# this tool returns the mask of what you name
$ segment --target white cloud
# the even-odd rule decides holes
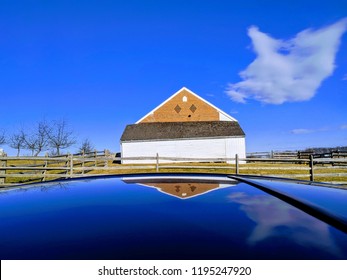
[[[324,132],[334,130],[336,130],[336,128],[326,127],[320,127],[322,128],[310,129],[302,128],[294,129],[289,132],[292,134],[307,134],[320,132]]]
[[[313,131],[315,130],[305,129],[294,129],[290,131],[292,134],[307,134],[315,132]]]
[[[343,130],[347,130],[347,124],[344,124],[343,126],[342,124],[340,128]]]
[[[248,31],[249,38],[251,38],[254,50],[257,55],[256,59],[243,71],[240,74],[242,81],[233,84],[229,84],[226,92],[234,102],[246,103],[246,99],[254,99],[264,103],[279,104],[286,102],[304,101],[310,99],[314,96],[322,81],[332,74],[335,66],[334,62],[336,53],[338,49],[341,37],[347,28],[347,17],[330,26],[316,30],[307,29],[297,34],[293,39],[287,40],[280,40],[272,38],[267,34],[263,33],[256,27],[250,27]]]

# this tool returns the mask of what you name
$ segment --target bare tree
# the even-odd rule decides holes
[[[8,143],[10,147],[17,150],[17,158],[20,154],[20,151],[26,147],[25,144],[25,140],[26,136],[23,130],[18,131],[20,132],[15,133],[8,139]]]
[[[87,137],[82,143],[79,149],[79,152],[82,153],[90,153],[94,151],[94,146]]]
[[[69,130],[67,122],[63,118],[63,120],[54,121],[53,124],[52,128],[48,134],[48,136],[49,146],[55,150],[54,152],[56,155],[60,155],[61,150],[69,147],[76,143],[76,139],[75,138],[72,130]]]
[[[25,143],[24,141],[25,149],[32,151],[31,152],[31,156],[34,156],[35,151],[36,147],[37,143],[36,145],[36,140],[34,136],[32,135],[26,135],[25,140],[24,138]]]
[[[36,132],[36,145],[35,150],[36,152],[34,156],[38,156],[41,151],[48,149],[49,145],[49,136],[52,130],[52,127],[47,121],[43,120],[44,121],[40,121],[37,125]]]
[[[25,148],[31,150],[32,154],[32,156],[37,156],[43,151],[49,148],[49,135],[52,130],[51,126],[47,121],[43,120],[38,122],[34,130],[29,134],[25,134],[23,130],[22,131],[22,135],[24,135],[24,142]]]
[[[6,142],[5,132],[4,131],[0,131],[0,145],[7,143]]]

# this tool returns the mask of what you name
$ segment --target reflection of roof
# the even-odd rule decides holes
[[[150,140],[158,140],[181,139],[201,138],[224,137],[244,136],[244,133],[238,122],[222,121],[206,121],[202,122],[168,122],[146,123],[141,123],[127,126],[120,140],[123,141]]]

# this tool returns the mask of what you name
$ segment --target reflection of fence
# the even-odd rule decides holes
[[[161,157],[158,155],[154,157],[142,157],[122,158],[103,152],[86,155],[67,155],[63,157],[0,157],[0,186],[6,186],[37,181],[42,181],[58,179],[81,177],[109,174],[117,174],[151,172],[197,172],[256,175],[271,176],[331,182],[347,184],[347,159],[343,158],[315,158],[312,154],[308,159],[288,158],[238,158],[237,154],[234,158],[183,158]],[[127,161],[137,162],[135,164],[119,164]]]

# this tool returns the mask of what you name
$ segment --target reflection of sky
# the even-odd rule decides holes
[[[239,203],[241,205],[240,209],[244,211],[249,218],[257,224],[248,238],[249,245],[254,245],[269,238],[283,235],[284,230],[290,237],[291,239],[302,246],[319,248],[339,256],[341,253],[339,249],[336,245],[329,231],[328,225],[282,201],[274,197],[267,195],[259,195],[251,196],[242,192],[239,192],[229,195],[229,199],[233,202]]]
[[[342,248],[347,245],[345,236],[306,214],[255,188],[243,183],[223,188],[184,200],[159,192],[156,188],[146,187],[134,184],[127,184],[117,179],[100,179],[87,182],[73,180],[66,185],[53,185],[46,187],[33,187],[26,190],[4,192],[0,197],[0,257],[15,258],[27,258],[110,259],[121,258],[140,259],[144,258],[161,259],[279,259],[342,258],[337,247]]]
[[[271,189],[307,202],[311,204],[314,204],[319,207],[323,208],[327,211],[332,213],[346,220],[347,220],[347,190],[343,189],[332,188],[306,184],[295,184],[288,182],[270,181],[266,181],[266,187]],[[261,184],[265,184],[263,180],[252,180]]]
[[[65,184],[52,183],[41,185],[34,185],[27,188],[21,188],[14,190],[2,191],[1,209],[5,211],[0,212],[0,219],[2,215],[22,215],[24,208],[26,214],[34,214],[43,210],[48,211],[53,210],[55,211],[67,208],[83,206],[87,206],[91,207],[101,205],[136,205],[139,203],[156,205],[154,204],[164,202],[170,199],[164,196],[160,197],[153,197],[152,193],[156,191],[149,188],[144,188],[140,186],[130,185],[126,186],[118,183],[117,186],[112,180],[103,179],[88,181],[89,180],[72,181]],[[134,196],[132,191],[135,191],[140,195]]]

